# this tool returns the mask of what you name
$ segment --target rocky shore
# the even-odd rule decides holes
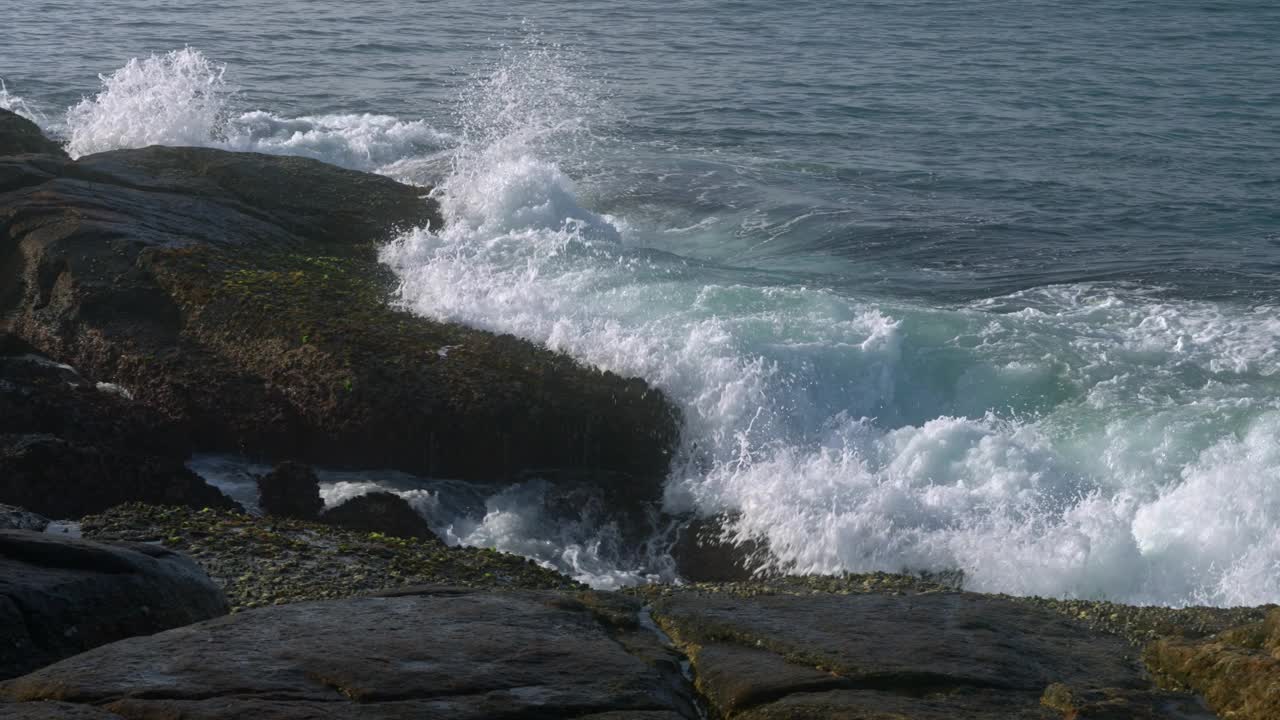
[[[116,151],[72,160],[31,123],[0,110],[0,661],[0,717],[138,720],[260,718],[690,720],[697,718],[983,719],[1280,718],[1280,608],[1155,608],[965,593],[954,579],[882,574],[835,577],[751,577],[765,547],[719,547],[714,519],[688,524],[674,548],[686,578],[715,580],[602,593],[516,555],[447,545],[396,495],[375,493],[326,510],[309,464],[386,468],[496,486],[536,474],[600,495],[620,517],[654,513],[682,419],[662,393],[641,381],[595,370],[516,338],[425,319],[394,309],[394,281],[377,262],[377,248],[399,228],[441,224],[439,210],[422,189],[308,160],[185,148]],[[262,514],[250,513],[186,468],[193,451],[237,453],[278,467],[258,481]],[[77,520],[84,537],[58,532],[50,520]]]

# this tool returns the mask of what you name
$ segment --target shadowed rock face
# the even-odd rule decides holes
[[[290,605],[252,611],[144,638],[136,638],[92,651],[0,686],[0,697],[14,702],[56,697],[75,704],[91,704],[126,718],[184,718],[203,720],[268,717],[284,720],[321,717],[369,720],[423,718],[481,719],[592,718],[672,720],[696,717],[679,692],[679,672],[674,657],[627,646],[612,635],[621,631],[600,621],[586,603],[564,596],[531,592],[485,594],[443,588],[402,592],[397,596]]]
[[[527,468],[572,468],[629,498],[656,499],[678,433],[676,412],[660,393],[642,383],[580,366],[572,360],[520,340],[416,317],[388,306],[396,281],[377,261],[377,246],[403,228],[441,223],[438,209],[422,189],[308,160],[186,148],[155,147],[91,155],[74,162],[55,154],[0,157],[0,327],[96,381],[117,383],[169,421],[184,428],[198,448],[351,467],[392,467],[410,472],[479,480],[508,480]]]
[[[239,507],[184,466],[189,449],[185,432],[167,422],[160,414],[122,395],[115,388],[100,388],[71,369],[14,347],[8,342],[10,355],[0,355],[0,500],[55,518],[75,518],[130,501],[231,509]]]
[[[730,594],[685,592],[659,598],[654,604],[654,619],[691,658],[698,688],[715,711],[725,718],[854,718],[905,717],[915,720],[1036,718],[1213,718],[1193,697],[1155,691],[1141,671],[1133,649],[1118,638],[1095,633],[1059,615],[1027,605],[970,593],[942,592],[913,595],[772,595],[741,597]]]
[[[184,557],[153,545],[110,545],[19,530],[0,531],[0,678],[14,677],[69,656],[123,638],[150,633],[215,617],[229,611],[224,595],[195,563]]]
[[[316,520],[325,506],[319,491],[319,479],[310,467],[295,462],[283,462],[265,475],[258,477],[259,503],[262,511],[270,515],[307,520]]]
[[[43,530],[48,526],[50,521],[44,517],[15,506],[0,504],[0,530],[26,530],[38,532]]]
[[[45,154],[66,157],[66,153],[59,144],[46,138],[38,127],[32,122],[12,112],[0,111],[0,155]]]

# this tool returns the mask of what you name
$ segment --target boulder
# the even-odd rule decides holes
[[[270,473],[258,477],[259,505],[263,512],[269,515],[307,520],[316,520],[325,506],[319,492],[319,480],[311,468],[303,464],[292,462],[279,463]]]
[[[361,720],[591,718],[598,720],[671,720],[697,718],[675,655],[660,648],[650,634],[614,624],[612,615],[624,607],[634,629],[640,604],[610,603],[609,613],[599,614],[589,600],[556,593],[524,592],[494,593],[439,587],[406,590],[391,596],[286,605],[256,610],[106,646],[0,685],[0,699],[21,703],[52,699],[96,707],[130,720],[183,717],[193,720],[348,718]]]
[[[148,634],[226,614],[229,608],[223,594],[194,562],[178,554],[154,545],[109,545],[71,538],[16,530],[0,530],[0,678],[14,677],[72,655],[131,636]]]
[[[11,111],[0,109],[0,156],[30,154],[46,154],[67,157],[61,145],[47,138],[35,123]]]
[[[1095,632],[1056,613],[998,597],[951,591],[894,594],[874,593],[796,595],[764,592],[673,592],[656,596],[651,609],[656,623],[689,655],[697,686],[718,718],[855,718],[906,717],[915,720],[941,720],[961,717],[976,720],[1091,718],[1213,718],[1195,697],[1153,689],[1136,658],[1136,651],[1119,638]]]
[[[78,518],[125,502],[136,501],[196,507],[235,508],[239,506],[185,467],[181,461],[169,457],[138,456],[92,445],[75,444],[53,435],[0,435],[0,500],[17,504],[54,518]]]
[[[77,518],[130,500],[204,507],[235,508],[235,503],[187,469],[183,462],[191,450],[187,433],[155,411],[130,399],[127,389],[91,382],[70,367],[30,352],[12,337],[0,338],[0,368],[0,502],[9,502],[55,518]]]
[[[49,519],[15,506],[0,504],[0,530],[26,530],[39,532],[44,530],[49,524]]]
[[[1222,716],[1240,720],[1271,720],[1280,717],[1280,609],[1273,609],[1263,622],[1253,623],[1228,630],[1208,639],[1198,641],[1184,638],[1161,638],[1148,645],[1143,657],[1149,668],[1167,687],[1192,690],[1204,695],[1210,706]]]
[[[378,246],[404,228],[442,224],[437,205],[419,188],[310,160],[192,148],[155,147],[90,155],[73,162],[45,157],[38,166],[24,156],[4,160],[15,180],[8,182],[1,166],[0,223],[0,324],[37,349],[80,370],[87,378],[124,387],[141,403],[188,429],[200,449],[347,467],[389,467],[413,473],[473,480],[508,481],[527,468],[573,468],[628,499],[657,500],[678,432],[678,414],[661,393],[642,382],[599,371],[525,341],[415,316],[394,308],[395,277],[377,261]]]
[[[420,539],[439,542],[438,538],[421,515],[416,512],[404,498],[389,492],[373,492],[349,500],[325,512],[322,518],[324,522],[349,529],[366,532],[378,532],[395,537]]]

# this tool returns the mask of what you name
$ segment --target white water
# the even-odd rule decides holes
[[[456,140],[421,122],[373,116],[324,116],[284,119],[262,112],[236,113],[221,70],[190,50],[137,62],[104,80],[103,94],[72,109],[67,125],[73,153],[162,142],[299,154],[410,179],[429,179],[443,156],[450,165],[436,191],[448,221],[440,232],[415,231],[387,247],[382,257],[402,278],[402,303],[423,315],[521,335],[605,368],[645,378],[666,391],[685,413],[686,431],[664,501],[669,512],[735,513],[732,539],[765,539],[783,569],[808,573],[963,569],[970,589],[1168,604],[1256,604],[1280,600],[1280,328],[1276,308],[1162,299],[1153,290],[1121,285],[1050,286],[957,307],[900,302],[775,280],[643,247],[656,235],[733,233],[737,226],[710,216],[676,227],[651,227],[645,218],[611,217],[589,209],[592,194],[627,178],[627,153],[607,138],[618,113],[600,111],[599,92],[551,49],[535,46],[506,52],[461,97]],[[327,501],[380,484],[400,488],[446,538],[524,553],[603,586],[635,581],[654,568],[636,568],[596,519],[562,526],[545,513],[547,487],[536,483],[440,511],[440,490],[406,489],[380,474],[328,482]],[[566,169],[590,167],[589,184],[578,188]]]

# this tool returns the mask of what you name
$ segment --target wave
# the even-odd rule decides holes
[[[124,67],[101,77],[102,91],[70,108],[64,125],[45,127],[67,138],[67,151],[74,157],[112,150],[158,145],[210,147],[236,151],[309,157],[352,169],[387,172],[388,167],[450,147],[454,141],[422,120],[403,121],[390,116],[373,114],[342,114],[284,117],[262,110],[237,111],[237,93],[226,77],[226,69],[192,48],[130,60]]]
[[[67,124],[74,153],[158,142],[299,155],[434,184],[448,224],[406,233],[381,253],[400,279],[399,303],[422,315],[520,335],[605,369],[646,378],[683,408],[686,430],[663,497],[667,512],[728,516],[727,539],[766,542],[779,569],[804,573],[961,570],[970,589],[1160,604],[1259,604],[1280,599],[1280,315],[1275,307],[1168,299],[1155,288],[1099,283],[1048,286],[959,305],[897,301],[735,267],[679,253],[688,234],[705,250],[738,237],[743,217],[709,200],[706,212],[608,213],[593,198],[622,195],[637,176],[667,185],[640,194],[648,203],[729,192],[694,172],[672,177],[630,164],[646,162],[613,136],[621,116],[565,51],[533,42],[507,49],[463,91],[449,134],[425,122],[377,115],[321,115],[292,118],[238,110],[223,70],[191,49],[135,61],[103,80],[103,92],[73,109]],[[405,495],[449,541],[517,551],[600,586],[671,577],[663,558],[631,554],[606,517],[589,514],[568,523],[548,510],[550,486],[533,482],[488,495],[374,472],[326,480],[326,501],[382,485]]]

